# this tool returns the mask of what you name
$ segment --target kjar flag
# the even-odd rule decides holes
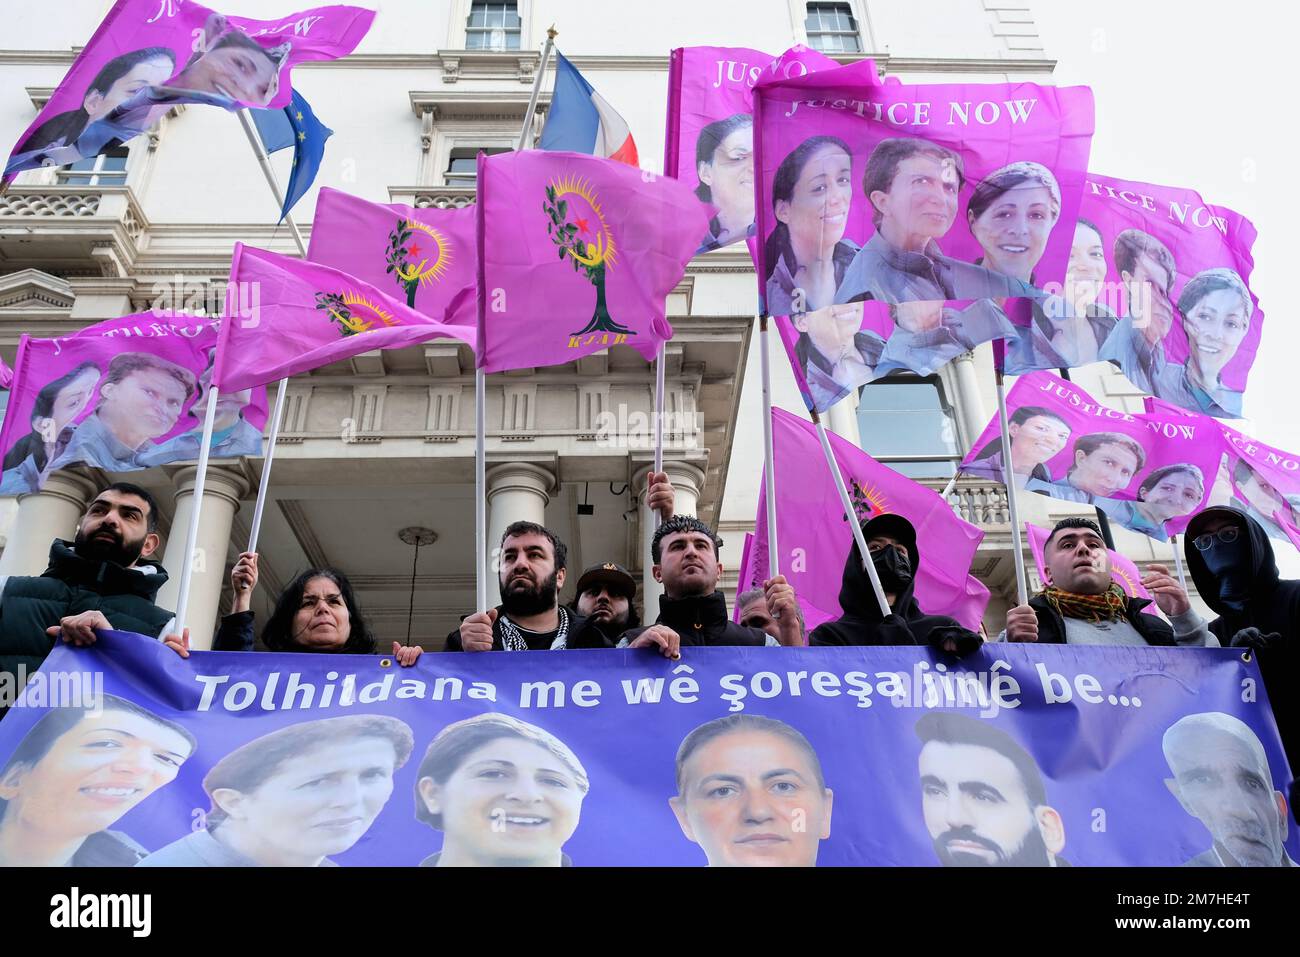
[[[701,238],[700,253],[744,240],[754,233],[754,191],[752,87],[765,72],[789,77],[839,67],[837,61],[799,44],[778,57],[754,49],[704,46],[673,49],[670,56],[664,171],[690,185],[710,216],[707,233]]]
[[[243,301],[243,290],[256,291],[253,308],[234,310],[231,293],[227,297],[228,320],[223,322],[214,381],[223,392],[264,384],[377,349],[400,348],[439,338],[455,339],[474,347],[475,328],[440,322],[414,310],[366,282],[334,268],[283,256],[236,242],[231,269],[231,285]]]
[[[3,462],[0,495],[38,491],[55,469],[80,464],[120,473],[199,457],[221,320],[162,312],[123,316],[92,325],[70,335],[46,340],[22,336],[0,439]],[[209,453],[215,457],[256,456],[262,454],[262,435],[267,415],[266,391],[252,383],[219,395]]]
[[[638,163],[637,149],[627,122],[557,49],[555,85],[543,132],[538,147],[543,150],[584,153],[611,159],[636,167]]]
[[[1252,247],[1258,233],[1250,220],[1233,210],[1207,203],[1195,190],[1121,180],[1089,173],[1074,229],[1072,254],[1063,285],[1016,321],[1024,323],[1009,344],[1004,368],[1009,373],[1077,366],[1100,360],[1112,360],[1138,389],[1184,408],[1218,417],[1239,418],[1248,375],[1261,340],[1264,315],[1249,285],[1253,268]]]
[[[565,363],[616,345],[629,345],[650,361],[673,332],[665,316],[666,298],[680,280],[705,228],[705,217],[696,198],[684,183],[606,159],[577,154],[533,150],[478,157],[478,283],[479,363],[486,373]]]
[[[375,12],[358,7],[335,5],[318,7],[267,20],[225,16],[189,0],[117,0],[48,102],[15,145],[4,171],[5,182],[21,171],[42,166],[61,166],[97,155],[148,130],[167,111],[181,104],[209,104],[227,109],[285,107],[291,99],[290,69],[299,62],[339,58],[352,52],[370,28]]]
[[[1153,596],[1141,583],[1141,573],[1134,563],[1117,552],[1108,549],[1112,580],[1116,583],[1131,597],[1153,600]],[[1040,580],[1048,583],[1045,558],[1045,545],[1051,531],[1032,523],[1025,523],[1030,546],[1035,559]]]
[[[417,208],[402,204],[379,204],[324,186],[318,197],[307,259],[344,271],[370,284],[434,320],[472,327],[475,323],[476,262],[475,211],[472,206],[458,209]]]
[[[1104,405],[1074,383],[1041,371],[1021,376],[1006,396],[1012,463],[1010,478],[1004,461],[998,418],[992,418],[960,465],[960,471],[1059,499],[1095,506],[1118,524],[1162,542],[1185,529],[1192,514],[1206,505],[1224,451],[1215,421],[1205,417],[1193,418],[1178,411],[1130,414]]]
[[[828,468],[813,424],[779,408],[772,409],[778,532],[782,573],[796,590],[808,632],[823,622],[841,617],[838,595],[847,556],[856,545],[833,478]],[[937,494],[879,463],[855,445],[832,433],[827,434],[859,522],[882,513],[897,513],[908,519],[916,529],[920,552],[920,566],[916,573],[915,597],[926,614],[948,615],[978,633],[989,598],[988,588],[968,573],[984,533],[976,526],[957,517],[949,503]],[[760,583],[767,575],[766,491],[761,484],[751,560],[753,582],[741,582],[741,590]]]

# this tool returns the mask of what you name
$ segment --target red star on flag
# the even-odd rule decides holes
[[[580,218],[574,221],[579,229],[580,233],[585,234],[589,233],[589,225],[587,219]]]
[[[418,257],[421,251],[419,245],[413,243],[410,248],[409,252],[412,257]]]

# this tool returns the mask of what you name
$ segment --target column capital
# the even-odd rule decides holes
[[[691,492],[698,498],[706,485],[706,474],[704,470],[689,461],[673,459],[664,459],[663,469],[668,475],[670,484],[677,488],[683,488]],[[639,467],[633,474],[633,485],[639,497],[647,491],[647,478],[653,468],[653,463]]]
[[[249,493],[251,486],[239,470],[228,467],[210,465],[206,476],[204,494],[226,499],[237,511],[243,498]],[[198,475],[197,466],[189,465],[179,468],[171,477],[176,490],[175,497],[178,502],[183,496],[192,496]]]
[[[505,491],[524,491],[532,493],[540,497],[544,504],[549,503],[550,495],[556,488],[558,484],[555,474],[552,470],[536,464],[521,462],[516,462],[490,466],[486,472],[487,497],[489,501]]]
[[[33,496],[41,495],[61,500],[75,506],[79,516],[84,513],[88,504],[100,489],[100,484],[84,472],[67,469],[61,469],[49,475],[43,488],[37,492],[23,493],[16,497],[20,505],[26,499]]]

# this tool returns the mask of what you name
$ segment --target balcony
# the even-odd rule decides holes
[[[13,186],[0,197],[0,272],[31,268],[62,276],[97,276],[121,278],[127,276],[150,227],[128,186],[44,186]]]
[[[389,186],[390,202],[406,204],[418,208],[434,208],[447,209],[467,207],[475,202],[476,189],[472,186]]]

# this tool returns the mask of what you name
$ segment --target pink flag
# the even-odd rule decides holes
[[[1154,598],[1141,583],[1141,573],[1131,561],[1113,550],[1107,550],[1110,559],[1112,579],[1131,597],[1151,599]],[[1046,583],[1048,579],[1046,569],[1044,548],[1051,531],[1031,523],[1025,523],[1029,541],[1036,563],[1040,580]]]
[[[700,245],[701,253],[745,239],[754,232],[752,87],[762,75],[799,76],[817,70],[836,69],[840,64],[821,53],[800,45],[789,49],[779,57],[748,48],[712,47],[687,47],[672,50],[670,58],[664,171],[692,186],[711,220]]]
[[[486,373],[565,363],[618,344],[630,345],[650,361],[673,332],[665,316],[665,298],[679,282],[705,228],[705,217],[696,198],[683,183],[610,160],[582,154],[547,151],[521,151],[489,156],[478,154],[479,362]]]
[[[223,323],[214,381],[223,390],[236,390],[274,381],[376,349],[401,348],[437,338],[457,339],[474,347],[474,327],[439,322],[409,307],[363,281],[334,268],[290,258],[236,242],[226,300],[227,320]]]
[[[290,69],[299,62],[337,58],[351,53],[370,28],[375,12],[354,6],[322,6],[269,20],[225,16],[188,0],[117,0],[37,117],[18,140],[3,173],[7,182],[19,171],[49,165],[60,166],[94,156],[149,129],[166,111],[180,104],[201,103],[227,108],[288,106],[291,96]]]
[[[814,425],[784,410],[772,408],[773,422],[778,538],[782,552],[781,571],[796,590],[809,632],[822,622],[842,616],[838,598],[845,561],[854,542],[834,481],[828,470]],[[915,526],[921,561],[916,577],[915,597],[924,613],[950,616],[972,630],[979,631],[990,592],[968,572],[984,532],[956,516],[950,504],[937,494],[873,460],[867,453],[832,432],[828,436],[859,521],[883,513],[898,513]],[[767,533],[765,491],[760,491],[753,547],[754,581],[766,578]]]
[[[160,312],[124,316],[91,325],[73,334],[50,339],[21,338],[0,439],[3,462],[0,495],[39,491],[52,471],[79,463],[117,473],[198,458],[221,320]],[[262,434],[267,415],[265,388],[227,391],[218,401],[210,450],[215,457],[256,456],[262,454]]]
[[[329,187],[321,188],[312,227],[308,260],[344,271],[372,285],[432,319],[471,327],[475,322],[476,243],[475,236],[475,211],[471,205],[460,209],[416,208],[401,204],[377,204]]]
[[[9,388],[13,378],[13,370],[4,362],[3,358],[0,358],[0,388]]]
[[[1113,360],[1137,388],[1182,407],[1220,417],[1237,418],[1242,415],[1242,396],[1262,335],[1263,315],[1249,286],[1253,265],[1252,247],[1258,233],[1249,219],[1229,209],[1209,204],[1194,190],[1127,181],[1088,173],[1074,233],[1074,254],[1063,285],[1053,289],[1055,309],[1039,309],[1009,343],[1005,367],[1009,374],[1082,365],[1101,359]],[[1204,339],[1205,348],[1190,347]]]
[[[755,570],[753,562],[753,555],[754,533],[746,533],[743,544],[738,574],[736,600],[733,604],[733,621],[739,623],[741,612],[739,596],[756,585],[761,585],[762,579],[755,580]]]

